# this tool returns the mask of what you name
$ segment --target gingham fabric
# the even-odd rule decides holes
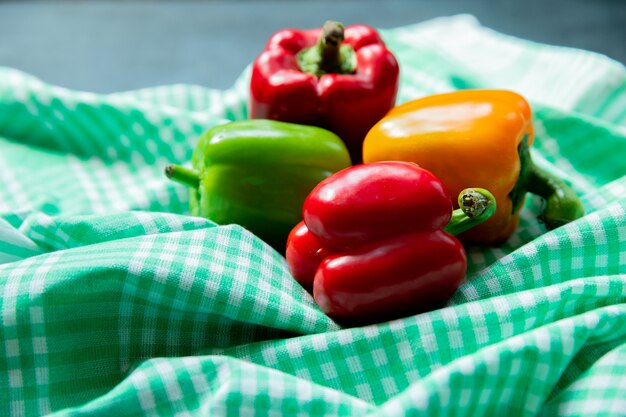
[[[212,125],[246,117],[247,70],[231,90],[217,91],[198,86],[176,85],[102,96],[54,87],[14,69],[0,69],[0,416],[421,416],[625,416],[626,408],[626,68],[605,57],[591,53],[530,43],[491,32],[466,15],[382,32],[403,68],[399,103],[433,93],[465,88],[509,88],[524,94],[533,105],[537,138],[532,152],[536,163],[565,178],[582,198],[588,215],[548,234],[535,219],[543,203],[536,197],[527,198],[519,230],[500,248],[468,247],[468,278],[446,308],[371,327],[342,329],[321,313],[309,295],[293,281],[281,256],[243,228],[187,216],[187,190],[166,180],[161,172],[166,162],[186,163],[200,134]]]

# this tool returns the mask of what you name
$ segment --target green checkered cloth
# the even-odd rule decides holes
[[[520,92],[533,103],[537,139],[532,155],[537,164],[567,179],[581,197],[588,213],[584,218],[548,233],[535,221],[543,203],[536,197],[528,197],[518,232],[498,248],[468,247],[468,277],[447,308],[374,326],[344,330],[325,316],[289,273],[283,258],[244,228],[188,216],[187,190],[166,180],[161,172],[167,162],[187,163],[200,133],[213,125],[246,117],[247,70],[233,88],[224,92],[183,84],[103,96],[54,87],[16,70],[0,68],[0,415],[5,416],[303,416],[581,416],[625,416],[626,408],[626,68],[594,53],[530,43],[491,32],[466,15],[382,32],[403,67],[399,103],[429,94],[467,88],[506,88]]]

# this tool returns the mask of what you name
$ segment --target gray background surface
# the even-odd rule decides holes
[[[51,83],[75,89],[106,93],[174,83],[190,83],[216,88],[228,88],[247,64],[259,53],[268,37],[276,30],[287,26],[307,28],[319,26],[327,19],[339,20],[346,24],[363,23],[380,28],[390,28],[416,23],[436,17],[467,13],[473,14],[484,25],[507,34],[549,44],[582,48],[605,54],[621,62],[626,63],[626,0],[360,0],[275,1],[255,0],[203,1],[0,1],[0,65],[18,68]]]

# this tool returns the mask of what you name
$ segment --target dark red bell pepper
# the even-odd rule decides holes
[[[355,164],[362,160],[362,142],[369,129],[394,106],[398,87],[399,67],[395,57],[387,48],[375,29],[364,25],[343,26],[335,22],[327,22],[322,29],[303,30],[285,29],[274,34],[267,43],[265,49],[254,62],[252,69],[249,108],[249,118],[262,118],[323,127],[336,133],[345,143]]]
[[[485,221],[495,212],[495,199],[488,191],[476,188],[463,190],[459,197],[460,209],[453,211],[450,196],[441,182],[432,174],[412,163],[389,161],[354,166],[343,170],[321,182],[309,195],[305,201],[303,211],[304,221],[293,229],[288,239],[286,254],[288,264],[295,279],[308,289],[312,288],[315,300],[321,309],[331,317],[340,321],[359,323],[377,322],[434,308],[447,301],[461,283],[466,271],[466,256],[462,244],[453,236]]]

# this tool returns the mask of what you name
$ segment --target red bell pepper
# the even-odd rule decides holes
[[[302,124],[316,125],[332,131],[342,138],[350,152],[353,164],[362,160],[362,142],[369,129],[394,106],[398,87],[399,67],[395,57],[386,47],[380,36],[373,28],[363,25],[343,26],[335,22],[327,22],[322,29],[303,30],[285,29],[274,34],[267,43],[265,49],[254,62],[252,69],[249,108],[249,118],[262,118]]]
[[[450,197],[442,183],[434,175],[412,163],[389,161],[354,166],[340,171],[320,183],[305,200],[303,211],[304,220],[292,230],[287,242],[286,256],[289,267],[296,280],[313,293],[316,302],[327,315],[340,321],[359,323],[376,322],[434,308],[447,301],[461,283],[466,271],[466,256],[462,244],[453,236],[485,221],[495,212],[495,199],[488,191],[476,188],[463,190],[459,197],[460,209],[453,211]]]

